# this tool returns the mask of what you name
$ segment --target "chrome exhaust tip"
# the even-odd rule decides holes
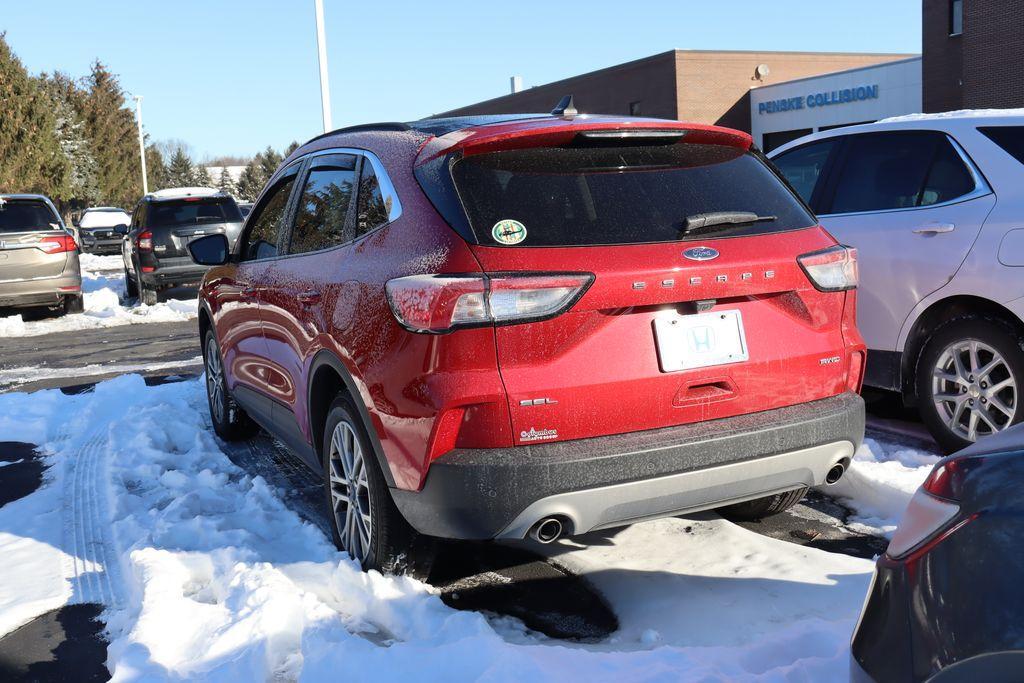
[[[838,482],[844,475],[846,468],[845,464],[842,462],[838,462],[826,473],[825,482],[828,485],[832,485]]]
[[[564,531],[562,522],[557,517],[548,517],[537,522],[531,529],[529,533],[530,538],[542,544],[549,544],[560,538]]]

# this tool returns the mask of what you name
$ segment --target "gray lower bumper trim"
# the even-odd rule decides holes
[[[547,501],[594,496],[587,492],[642,491],[626,495],[616,506],[626,506],[595,514],[594,525],[611,524],[604,517],[620,521],[736,501],[820,482],[823,476],[817,458],[811,465],[794,455],[819,448],[822,461],[849,457],[864,435],[864,403],[858,395],[848,392],[825,399],[756,413],[642,432],[501,449],[457,449],[433,461],[421,491],[391,490],[394,502],[408,522],[422,534],[449,538],[489,539],[507,532],[526,511]],[[752,482],[731,488],[714,482],[719,472],[738,479],[749,478]],[[678,498],[678,493],[703,489],[701,496]],[[644,502],[650,497],[666,499],[650,501],[648,510],[628,498]],[[675,481],[685,482],[685,489],[672,488]],[[580,517],[580,529],[592,528]]]
[[[536,501],[521,513],[499,534],[498,538],[523,538],[537,521],[552,516],[558,516],[568,520],[570,533],[577,534],[621,524],[714,508],[802,487],[822,484],[829,469],[839,461],[850,461],[855,449],[852,442],[841,441],[783,454],[667,476],[560,494]]]

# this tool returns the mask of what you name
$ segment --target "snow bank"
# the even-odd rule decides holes
[[[865,439],[864,444],[859,448],[847,473],[838,483],[828,489],[829,495],[837,496],[857,513],[851,521],[861,526],[865,531],[891,537],[913,494],[926,478],[934,466],[942,457],[938,454],[885,443],[872,439]]]
[[[183,321],[198,317],[198,299],[178,300],[173,298],[149,307],[134,300],[129,306],[121,302],[121,297],[124,292],[124,274],[120,256],[100,256],[82,253],[81,258],[85,310],[83,314],[49,318],[41,320],[25,321],[20,313],[0,318],[0,337],[34,336],[59,332],[143,323]]]
[[[87,528],[106,530],[104,563],[73,579],[71,594],[99,575],[116,585],[109,593],[106,617],[111,640],[107,661],[115,680],[280,680],[427,681],[684,680],[779,681],[844,680],[849,636],[866,589],[872,563],[764,538],[709,515],[693,520],[669,519],[591,535],[589,547],[567,542],[547,546],[555,561],[584,574],[607,596],[623,627],[609,640],[591,645],[555,641],[525,630],[518,622],[448,609],[429,586],[413,580],[361,573],[317,528],[301,520],[264,481],[236,467],[220,450],[209,428],[202,380],[146,388],[138,376],[124,376],[98,385],[94,393],[66,397],[54,391],[0,395],[0,432],[7,438],[48,444],[53,482],[20,502],[46,509],[61,498],[55,483],[68,471],[71,497],[89,480],[94,525],[69,524],[71,535]],[[69,542],[40,519],[17,521],[6,507],[0,513],[0,543],[37,542],[68,555]],[[50,581],[51,594],[36,589],[32,605],[17,603],[27,576],[0,562],[0,585],[6,608],[25,614],[39,606],[41,593],[50,604],[68,598],[68,581]],[[58,560],[39,552],[35,566]]]

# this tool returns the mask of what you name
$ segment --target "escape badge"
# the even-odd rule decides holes
[[[525,227],[521,222],[510,219],[504,219],[497,222],[492,229],[492,235],[494,240],[499,243],[505,245],[514,245],[520,243],[526,239],[527,231]]]

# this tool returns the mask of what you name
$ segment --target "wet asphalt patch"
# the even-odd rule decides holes
[[[450,607],[516,617],[528,628],[553,638],[583,641],[600,641],[618,630],[618,619],[599,593],[592,589],[586,580],[549,563],[539,556],[526,550],[492,543],[467,543],[443,543],[427,582],[440,590],[442,600]]]
[[[106,668],[107,643],[103,635],[104,624],[99,620],[103,607],[95,604],[79,604],[65,606],[42,615],[0,639],[0,680],[13,683],[47,682],[90,683],[110,680],[110,675]]]
[[[756,533],[780,540],[818,549],[871,560],[884,552],[889,542],[885,538],[855,531],[846,526],[852,511],[831,498],[815,490],[810,490],[802,502],[782,513],[753,522],[737,522],[741,526]]]
[[[34,444],[6,441],[0,443],[0,507],[31,494],[42,484],[44,471],[46,467]]]

